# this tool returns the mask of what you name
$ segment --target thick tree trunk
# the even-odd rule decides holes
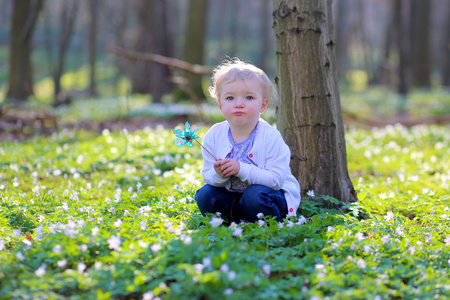
[[[42,0],[24,0],[13,2],[13,15],[11,21],[10,48],[9,65],[9,84],[6,97],[9,98],[22,101],[27,99],[27,97],[33,95],[33,86],[31,56],[31,44],[37,18],[42,5]]]
[[[274,0],[274,26],[276,41],[277,65],[277,83],[280,99],[277,109],[277,126],[291,150],[291,169],[301,185],[303,195],[309,190],[314,190],[316,195],[328,195],[339,199],[344,202],[352,202],[357,201],[357,196],[348,174],[344,130],[337,80],[337,75],[334,42],[332,38],[332,23],[331,0]]]
[[[204,50],[205,46],[206,28],[208,5],[208,0],[191,0],[189,3],[189,7],[187,24],[186,37],[184,45],[184,60],[192,64],[203,64],[204,62],[205,51]],[[202,76],[191,74],[185,74],[185,77],[189,80],[190,87],[199,98],[205,98],[202,87]]]
[[[137,6],[137,10],[139,26],[135,50],[142,52],[146,52],[158,54],[170,57],[174,56],[172,46],[171,37],[168,31],[167,20],[167,6],[169,4],[165,1],[156,1],[140,0]],[[139,93],[151,94],[154,102],[160,102],[163,95],[171,90],[173,85],[168,82],[171,75],[169,69],[165,66],[142,62],[138,62],[134,70],[132,92]]]
[[[430,31],[431,1],[415,0],[411,1],[410,31],[411,47],[410,46],[411,56],[411,82],[412,86],[430,88],[430,71],[431,67],[430,54]]]

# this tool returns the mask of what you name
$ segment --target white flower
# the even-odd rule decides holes
[[[322,264],[316,264],[315,267],[316,270],[322,270],[326,267]]]
[[[229,266],[226,264],[222,264],[220,267],[220,271],[224,273],[227,273],[229,270]]]
[[[121,219],[120,218],[118,219],[113,223],[115,227],[121,227],[122,223],[123,223]]]
[[[232,295],[233,293],[233,289],[232,288],[228,288],[224,290],[224,294],[227,295]]]
[[[306,218],[302,215],[301,215],[296,223],[298,225],[302,225],[307,223],[307,222]]]
[[[21,261],[25,260],[25,257],[22,252],[17,252],[16,254],[16,258],[17,258]]]
[[[6,247],[5,246],[5,242],[4,241],[0,239],[0,251],[4,250]]]
[[[143,296],[142,300],[153,300],[154,298],[154,294],[151,292],[147,292],[143,294]]]
[[[390,236],[388,235],[386,235],[381,238],[381,239],[384,245],[385,244],[389,242],[389,240]]]
[[[396,232],[397,235],[402,236],[403,236],[404,233],[403,232],[400,227],[397,227],[395,232]]]
[[[265,225],[265,221],[263,220],[258,220],[258,224],[260,228],[261,227]]]
[[[282,222],[278,223],[278,228],[280,229],[284,228],[284,223],[280,223]]]
[[[236,237],[238,237],[242,235],[243,229],[238,227],[233,231],[232,235]]]
[[[82,262],[81,262],[80,263],[79,262],[77,266],[77,270],[79,273],[83,273],[85,270],[87,266]]]
[[[365,269],[366,267],[366,263],[362,258],[359,258],[358,262],[357,260],[357,266],[361,269]]]
[[[43,222],[45,219],[45,217],[41,215],[38,217],[39,222]]]
[[[35,274],[39,277],[43,277],[45,275],[46,271],[46,266],[47,265],[43,264],[35,271]]]
[[[130,215],[128,214],[131,213],[127,210],[124,210],[124,216]]]
[[[102,266],[102,263],[100,261],[96,261],[94,265],[95,270],[100,270]]]
[[[307,195],[313,198],[315,197],[315,193],[314,190],[309,190],[307,193]]]
[[[186,245],[191,245],[192,241],[192,237],[191,236],[187,236],[183,239],[183,243]]]
[[[264,217],[264,214],[260,212],[260,213],[257,214],[257,217],[260,219]]]
[[[291,221],[288,221],[288,224],[286,225],[288,228],[292,228],[294,225],[295,224]]]
[[[94,236],[98,235],[99,231],[99,229],[96,225],[96,227],[92,228],[91,232],[93,236]]]
[[[412,255],[414,255],[415,251],[415,247],[413,246],[412,246],[408,248],[409,253]]]
[[[155,245],[154,243],[151,247],[152,252],[155,253],[159,252],[161,249],[161,245],[157,243]]]
[[[392,211],[388,211],[386,216],[384,216],[384,219],[387,221],[393,220],[394,218],[394,213],[393,215]]]
[[[29,239],[24,239],[22,242],[27,245],[30,246],[32,245],[31,241],[27,240]]]
[[[271,270],[271,265],[267,264],[264,264],[262,267],[263,274],[267,276],[270,276]]]
[[[210,257],[206,257],[202,259],[202,264],[205,268],[211,266],[212,263],[212,259]]]
[[[219,217],[212,217],[210,221],[211,226],[214,228],[219,227],[223,222],[223,220]]]
[[[445,240],[444,238],[444,242],[446,245],[450,245],[450,236],[447,236]]]
[[[382,199],[384,200],[385,199],[388,197],[385,193],[380,193],[378,196]]]
[[[356,237],[358,241],[360,241],[364,239],[364,234],[362,233],[358,233],[354,235],[356,236],[354,237]]]
[[[327,232],[332,232],[334,229],[334,227],[330,226],[327,227]]]
[[[52,249],[53,252],[58,254],[62,252],[62,247],[59,245],[55,245]]]
[[[62,268],[66,266],[67,265],[67,261],[68,260],[65,259],[57,261],[57,267]]]
[[[144,249],[148,247],[149,244],[141,240],[138,242],[138,244],[141,248],[145,248]]]
[[[146,225],[144,222],[141,222],[140,225],[140,230],[145,230],[147,226]]]
[[[233,271],[228,272],[228,278],[231,282],[232,281],[236,278],[237,274],[236,272],[232,270]]]
[[[107,240],[108,244],[109,244],[109,248],[114,250],[118,250],[121,243],[121,239],[115,235],[112,235],[110,239]]]
[[[88,246],[86,244],[82,244],[81,246],[80,244],[80,249],[82,252],[86,252],[88,250]]]

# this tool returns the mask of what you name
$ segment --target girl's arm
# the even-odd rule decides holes
[[[230,178],[224,178],[219,175],[214,168],[215,159],[209,154],[208,154],[206,150],[202,148],[202,153],[204,161],[203,164],[202,174],[204,182],[211,185],[219,187],[224,187],[229,179]],[[216,144],[214,138],[215,137],[214,132],[210,130],[206,134],[203,142],[203,146],[210,151],[213,155],[217,157],[217,153]]]

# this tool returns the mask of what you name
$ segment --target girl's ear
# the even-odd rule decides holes
[[[262,102],[261,111],[260,111],[261,113],[265,111],[267,107],[268,103],[268,99],[266,98],[264,98]]]

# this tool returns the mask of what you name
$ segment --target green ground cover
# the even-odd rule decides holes
[[[450,295],[450,198],[448,194],[450,179],[450,132],[448,127],[419,126],[408,129],[397,125],[368,131],[353,129],[346,133],[349,170],[360,200],[358,204],[347,206],[346,212],[318,205],[310,200],[322,196],[311,193],[303,200],[297,217],[280,224],[265,217],[254,223],[223,225],[219,216],[201,217],[193,199],[195,191],[202,184],[200,173],[202,162],[199,146],[181,148],[174,145],[175,139],[170,130],[144,130],[132,133],[104,131],[101,135],[84,131],[63,131],[50,137],[18,142],[1,141],[0,146],[0,299],[286,299],[448,299]]]

